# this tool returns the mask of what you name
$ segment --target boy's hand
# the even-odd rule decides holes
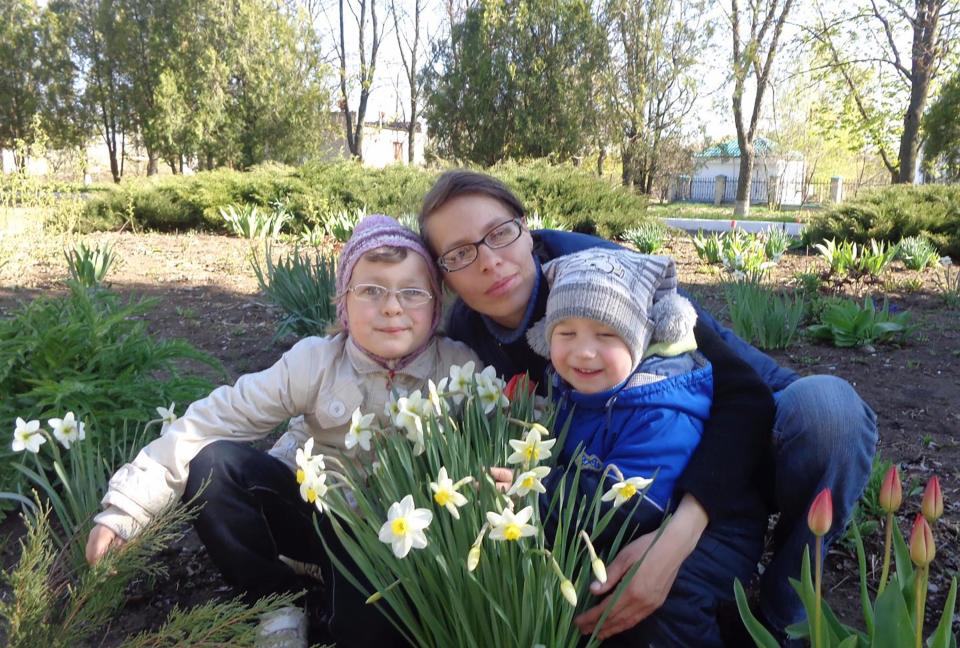
[[[121,538],[111,529],[101,524],[98,524],[94,526],[89,535],[85,551],[85,556],[89,565],[93,566],[97,564],[103,556],[109,549],[122,546],[125,541]]]
[[[491,476],[494,480],[496,486],[500,491],[504,492],[508,491],[513,484],[514,474],[512,469],[501,467],[491,467],[489,470]]]

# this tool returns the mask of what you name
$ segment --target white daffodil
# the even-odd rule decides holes
[[[422,397],[418,389],[407,397],[398,398],[398,413],[394,421],[395,425],[406,432],[406,436],[414,445],[414,455],[420,455],[425,450],[423,426],[421,418],[422,410]]]
[[[572,583],[568,578],[561,581],[560,589],[563,596],[570,605],[575,608],[577,604],[577,597],[576,590]]]
[[[602,496],[601,501],[607,501],[614,500],[613,507],[618,507],[635,496],[640,491],[641,491],[651,484],[653,480],[637,476],[623,480],[612,485],[610,489]]]
[[[534,491],[538,493],[545,493],[546,489],[543,485],[541,480],[549,474],[551,468],[544,466],[539,466],[519,474],[511,488],[507,491],[507,495],[513,495],[526,496],[530,491]]]
[[[494,366],[490,365],[485,368],[479,373],[476,376],[476,381],[478,385],[485,383],[497,387],[502,391],[506,386],[506,382],[499,377]]]
[[[300,494],[303,500],[316,506],[319,512],[323,512],[323,500],[328,490],[326,478],[324,458],[323,454],[311,455],[314,443],[313,438],[309,438],[301,449],[297,449],[295,461],[298,468],[296,472],[296,480],[300,487]]]
[[[427,508],[416,508],[411,495],[407,495],[399,502],[394,502],[389,508],[387,521],[382,525],[379,534],[379,541],[386,543],[390,543],[395,556],[402,559],[408,554],[411,548],[422,549],[428,545],[424,531],[432,521],[433,515]]]
[[[27,422],[18,417],[16,423],[13,442],[11,447],[14,452],[20,452],[26,450],[33,453],[38,453],[40,445],[46,442],[46,438],[39,432],[40,424],[39,420],[34,420]]]
[[[312,437],[307,439],[302,448],[298,448],[295,457],[295,462],[297,466],[307,472],[317,472],[325,470],[324,454],[313,455],[312,451],[314,444],[314,440]]]
[[[393,391],[391,391],[385,404],[384,409],[384,414],[387,420],[394,422],[399,412],[398,399],[405,394],[398,394]]]
[[[437,481],[429,484],[430,488],[434,493],[433,498],[438,505],[445,507],[452,516],[456,519],[460,518],[458,507],[464,506],[467,502],[466,497],[456,491],[459,487],[472,480],[472,478],[466,478],[455,483],[449,478],[445,467],[441,467],[438,474]]]
[[[68,412],[63,419],[57,418],[48,419],[48,424],[52,429],[54,438],[61,443],[65,449],[69,449],[71,444],[85,439],[85,432],[84,423],[76,421],[73,412]]]
[[[157,407],[156,410],[163,424],[164,429],[171,424],[175,422],[178,418],[174,410],[175,406],[175,402],[171,402],[169,408]]]
[[[503,392],[503,387],[497,382],[488,380],[478,381],[477,392],[486,414],[489,414],[495,407],[509,407],[509,401]]]
[[[449,382],[447,386],[452,395],[451,397],[455,404],[459,405],[468,391],[469,386],[472,382],[475,369],[475,361],[469,361],[461,366],[451,366],[449,374]]]
[[[941,266],[946,267],[950,267],[953,265],[952,258],[949,256],[944,256],[939,259],[939,262]]]
[[[359,407],[353,413],[349,429],[345,436],[344,444],[348,451],[358,445],[365,451],[369,451],[371,446],[370,444],[373,433],[371,425],[374,418],[374,414],[362,414]]]
[[[500,514],[492,512],[487,512],[486,517],[491,529],[489,536],[492,540],[498,540],[515,541],[523,537],[528,537],[536,534],[536,528],[527,523],[533,514],[533,506],[528,506],[516,513],[505,507]]]
[[[437,386],[432,380],[428,380],[428,398],[424,402],[423,416],[431,415],[442,416],[441,397]]]
[[[507,458],[507,463],[514,464],[523,464],[524,466],[535,465],[551,456],[551,450],[557,439],[542,441],[540,431],[541,425],[530,429],[523,440],[515,439],[508,442],[515,451]]]

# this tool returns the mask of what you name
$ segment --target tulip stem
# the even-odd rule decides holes
[[[816,536],[815,563],[815,606],[813,646],[816,648],[822,648],[823,644],[821,636],[821,618],[822,582],[822,536]]]
[[[894,515],[892,511],[887,513],[885,535],[884,556],[881,575],[877,595],[882,594],[887,583],[889,573],[891,554],[892,530],[894,522]]]
[[[916,591],[915,604],[916,619],[915,620],[915,648],[922,648],[922,638],[924,621],[925,607],[927,584],[928,566],[917,568],[915,579],[915,587]]]

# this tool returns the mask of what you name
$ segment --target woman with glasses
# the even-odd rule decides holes
[[[700,444],[677,485],[675,512],[655,544],[655,534],[643,535],[624,547],[608,567],[608,582],[592,587],[600,602],[575,620],[585,634],[591,632],[611,600],[609,593],[635,564],[644,558],[599,632],[606,645],[653,646],[723,646],[717,615],[732,604],[734,578],[749,581],[759,559],[768,511],[781,512],[774,536],[775,553],[760,582],[761,613],[769,627],[782,635],[784,627],[803,618],[803,609],[787,578],[799,576],[803,545],[812,539],[805,522],[806,507],[825,486],[833,489],[836,521],[845,523],[868,478],[876,441],[876,417],[846,381],[832,376],[801,376],[747,344],[698,307],[697,345],[714,366],[714,403]],[[443,280],[458,296],[447,321],[447,334],[473,347],[484,364],[494,365],[505,378],[525,371],[541,384],[547,361],[527,345],[526,330],[544,316],[548,287],[542,276],[541,263],[592,247],[616,247],[613,243],[583,234],[525,228],[523,205],[505,185],[485,174],[459,170],[444,173],[425,197],[419,216],[421,234],[440,267]],[[843,529],[835,523],[828,541]]]

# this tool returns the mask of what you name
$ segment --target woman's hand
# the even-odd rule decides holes
[[[492,467],[488,470],[493,479],[498,490],[506,493],[513,484],[514,474],[512,469],[501,467]]]
[[[98,524],[94,526],[89,535],[85,551],[85,556],[89,565],[93,566],[97,564],[106,552],[112,548],[120,547],[126,542],[112,530],[102,524]]]
[[[666,599],[683,562],[695,547],[707,524],[707,514],[693,496],[688,494],[683,497],[677,510],[656,542],[657,532],[645,534],[624,547],[607,567],[607,583],[594,582],[591,586],[591,593],[598,596],[613,591],[620,580],[638,561],[643,560],[624,591],[613,607],[598,635],[602,640],[631,628],[657,610]],[[598,604],[577,617],[574,621],[584,635],[591,634],[613,597],[609,596]]]

